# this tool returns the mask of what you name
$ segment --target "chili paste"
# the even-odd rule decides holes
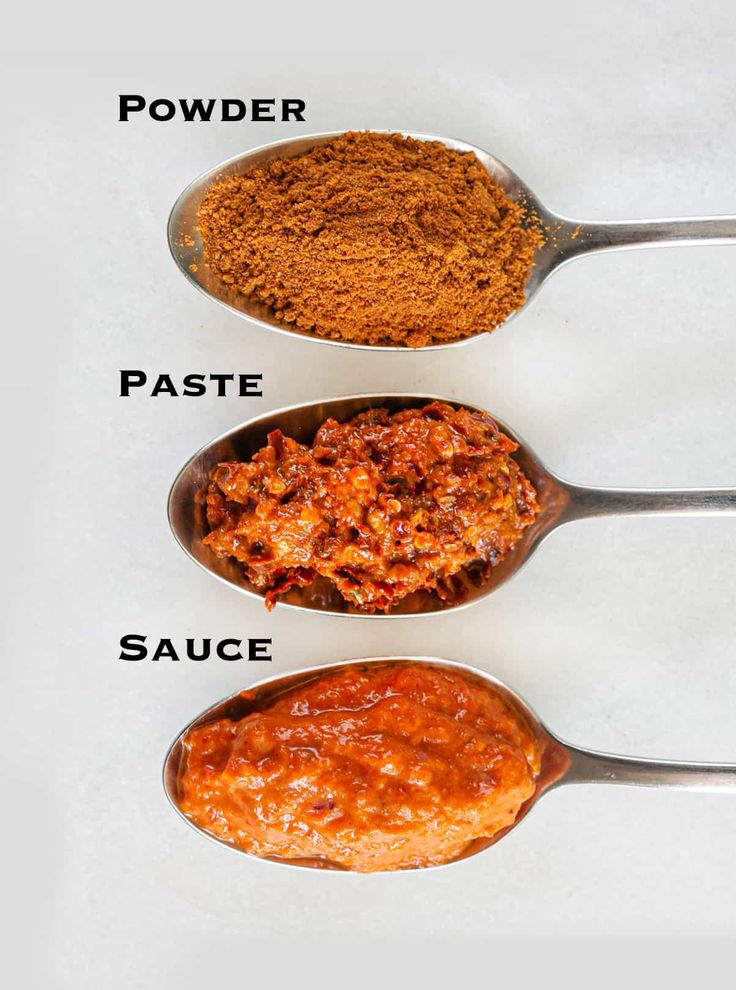
[[[247,462],[223,462],[213,470],[207,496],[207,517],[211,532],[203,540],[218,557],[234,557],[242,564],[247,579],[264,594],[270,609],[280,594],[293,585],[307,586],[319,575],[330,580],[348,603],[365,612],[385,611],[416,591],[430,591],[447,603],[459,602],[467,591],[459,573],[470,565],[493,566],[504,558],[539,513],[535,490],[511,455],[518,445],[502,433],[487,413],[436,403],[391,414],[385,409],[372,409],[343,424],[329,418],[319,429],[311,445],[301,444],[276,430],[268,435],[268,443]]]

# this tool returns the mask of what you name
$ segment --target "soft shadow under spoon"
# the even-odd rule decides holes
[[[736,793],[736,764],[686,763],[635,758],[593,751],[562,741],[544,725],[522,697],[502,682],[484,671],[459,662],[429,657],[375,657],[329,663],[267,678],[215,704],[196,717],[178,734],[167,753],[163,769],[164,790],[173,808],[195,831],[215,842],[251,858],[255,857],[199,828],[179,809],[178,780],[184,748],[183,741],[190,729],[223,718],[238,720],[266,704],[276,696],[329,671],[336,671],[348,666],[409,662],[453,669],[490,687],[501,694],[527,722],[543,747],[542,765],[534,794],[522,806],[513,825],[488,838],[475,839],[453,863],[482,851],[500,840],[519,824],[545,792],[566,784],[605,783],[674,788],[709,792],[722,791]],[[340,870],[332,863],[316,860],[282,860],[274,858],[269,861],[284,865],[311,868]],[[444,867],[425,867],[432,870]]]
[[[736,489],[615,489],[587,487],[564,481],[547,469],[527,444],[506,424],[494,417],[500,429],[520,446],[514,457],[536,490],[541,512],[532,526],[528,527],[516,547],[491,570],[487,580],[469,587],[466,601],[450,606],[431,593],[420,593],[404,600],[392,612],[367,615],[345,601],[332,584],[321,578],[305,588],[292,588],[279,598],[279,605],[334,614],[354,614],[376,619],[423,614],[468,606],[496,590],[524,565],[543,540],[556,528],[575,520],[597,516],[626,515],[696,515],[717,514],[736,515]],[[341,422],[374,407],[387,408],[391,413],[437,401],[472,410],[478,407],[430,395],[385,394],[349,396],[278,409],[255,418],[222,435],[198,451],[179,472],[170,492],[168,504],[169,523],[179,544],[192,559],[211,574],[248,595],[263,599],[265,595],[248,581],[236,560],[217,558],[202,542],[208,531],[204,500],[211,470],[222,460],[247,460],[266,443],[268,433],[276,429],[308,445],[323,422],[331,417]]]
[[[433,135],[402,131],[404,136],[424,141],[437,141],[454,150],[474,153],[480,162],[511,199],[524,207],[526,225],[541,229],[546,241],[538,251],[526,287],[525,307],[551,274],[570,261],[589,253],[644,247],[698,244],[724,244],[736,242],[736,216],[718,216],[695,218],[675,218],[633,221],[578,221],[563,217],[546,208],[523,181],[501,161],[484,150],[462,141]],[[401,346],[367,345],[330,339],[280,322],[267,306],[230,289],[211,274],[206,262],[197,226],[199,207],[208,188],[214,183],[228,176],[241,174],[277,158],[288,158],[301,154],[338,136],[340,131],[287,139],[254,149],[225,161],[199,176],[181,193],[173,207],[168,222],[168,240],[172,256],[187,280],[212,299],[262,327],[328,344],[376,350],[408,350]],[[481,334],[420,349],[436,349],[465,344],[487,335]]]

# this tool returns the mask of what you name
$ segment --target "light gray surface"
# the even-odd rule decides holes
[[[195,174],[229,155],[278,137],[346,127],[408,128],[460,137],[495,153],[521,175],[553,210],[592,219],[736,212],[734,17],[730,4],[628,3],[606,6],[566,2],[537,11],[523,3],[507,13],[423,15],[418,23],[388,4],[349,25],[339,14],[297,25],[285,5],[266,12],[259,28],[240,10],[239,28],[198,23],[186,39],[157,11],[120,10],[115,28],[59,11],[16,10],[3,68],[4,443],[7,611],[3,624],[3,882],[13,934],[2,964],[15,987],[198,987],[211,969],[236,986],[255,976],[276,986],[301,972],[307,986],[348,982],[349,965],[391,986],[389,965],[419,964],[431,986],[459,982],[474,961],[485,985],[511,966],[520,944],[527,976],[583,946],[599,985],[627,958],[677,959],[679,977],[707,972],[732,940],[736,907],[736,803],[728,796],[580,787],[553,794],[497,849],[437,874],[366,878],[275,870],[204,843],[171,814],[160,787],[159,766],[171,737],[197,710],[265,673],[262,665],[120,662],[117,641],[128,631],[157,636],[274,636],[274,671],[351,656],[396,652],[431,653],[480,665],[517,688],[564,738],[600,749],[685,760],[735,760],[736,523],[729,519],[599,519],[555,533],[520,577],[471,610],[414,621],[375,623],[266,611],[195,569],[174,543],[165,524],[165,498],[174,473],[199,445],[263,409],[353,391],[428,391],[488,406],[515,426],[547,463],[574,481],[607,485],[735,485],[736,248],[686,248],[587,258],[561,271],[517,321],[483,343],[437,355],[343,352],[253,329],[187,287],[167,253],[164,222],[174,198]],[[159,96],[301,96],[309,103],[304,125],[116,122],[119,91]],[[263,371],[263,400],[118,397],[117,374],[125,366],[173,373]]]

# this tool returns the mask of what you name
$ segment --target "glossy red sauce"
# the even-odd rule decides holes
[[[179,807],[201,829],[254,855],[289,860],[315,860],[361,873],[438,865],[456,858],[476,839],[488,837],[513,824],[523,803],[534,793],[541,762],[541,744],[524,718],[492,685],[453,669],[399,661],[380,665],[353,665],[312,678],[238,721],[222,719],[191,730],[186,736],[179,780]]]

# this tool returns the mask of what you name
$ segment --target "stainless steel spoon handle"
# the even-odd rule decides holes
[[[563,744],[571,760],[570,765],[560,783],[610,783],[657,787],[680,788],[702,791],[717,791],[736,792],[736,764],[685,763],[639,759],[586,750],[567,744]]]
[[[670,246],[700,244],[723,244],[736,243],[736,216],[714,216],[698,218],[679,218],[638,221],[598,221],[584,222],[566,221],[566,236],[559,241],[565,261],[586,253],[656,246]]]
[[[736,489],[615,489],[593,488],[571,484],[568,488],[569,500],[561,521],[600,516],[633,515],[662,515],[671,514],[697,516],[715,514],[736,515]]]

